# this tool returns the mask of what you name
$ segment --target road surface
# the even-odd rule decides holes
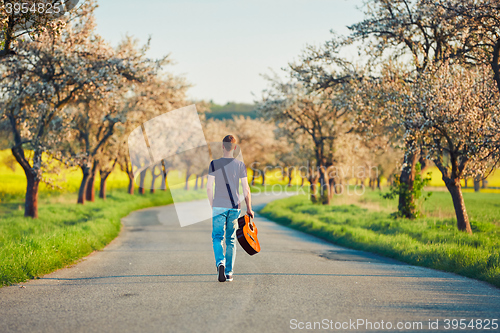
[[[413,331],[446,331],[446,319],[478,320],[500,319],[500,290],[485,283],[451,274],[405,264],[378,256],[333,245],[319,239],[279,225],[260,217],[256,219],[262,251],[251,258],[238,246],[233,282],[218,283],[211,243],[211,223],[207,221],[180,228],[173,205],[136,211],[123,219],[124,227],[121,235],[102,251],[96,252],[71,267],[59,270],[40,279],[0,289],[0,332],[268,332],[313,331],[374,331],[378,328],[409,328]],[[254,197],[255,206],[262,205],[276,197],[262,195]],[[438,330],[429,330],[429,319],[434,326],[437,320]],[[185,203],[195,210],[199,202]]]

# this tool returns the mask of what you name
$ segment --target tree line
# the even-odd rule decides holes
[[[94,0],[88,0],[55,21],[43,21],[29,27],[18,26],[20,17],[6,16],[3,24],[14,25],[3,32],[4,50],[0,59],[1,74],[0,81],[0,132],[8,147],[26,175],[27,185],[25,200],[25,216],[38,217],[38,189],[41,181],[50,182],[45,176],[48,171],[56,172],[54,165],[78,166],[83,174],[77,202],[82,204],[87,200],[94,200],[96,173],[101,173],[100,197],[105,198],[106,179],[117,164],[132,178],[125,141],[130,130],[158,114],[181,107],[187,103],[185,93],[189,86],[182,77],[174,76],[163,69],[172,62],[168,56],[158,59],[151,59],[145,56],[150,44],[140,45],[131,37],[127,37],[116,47],[112,47],[97,34],[94,13],[97,6]],[[13,39],[8,33],[19,29],[29,32],[33,39]],[[61,163],[50,163],[55,160]]]
[[[333,38],[318,47],[310,46],[305,49],[297,62],[287,64],[285,80],[275,76],[268,76],[269,85],[259,106],[259,112],[264,118],[275,122],[290,145],[303,139],[311,149],[311,159],[315,161],[315,168],[310,174],[312,200],[326,204],[330,202],[336,182],[340,180],[336,167],[357,150],[342,151],[346,145],[358,142],[373,159],[401,152],[400,174],[395,175],[399,199],[398,216],[412,219],[418,216],[415,200],[417,189],[415,183],[418,164],[426,164],[430,161],[436,165],[452,198],[456,214],[458,229],[472,233],[461,190],[460,180],[468,178],[484,179],[496,168],[500,159],[500,110],[499,106],[500,80],[500,4],[495,1],[413,0],[369,0],[364,3],[365,19],[348,27],[351,33],[344,36],[334,34]],[[359,58],[349,61],[341,55],[344,48],[358,46]]]
[[[365,19],[348,27],[351,32],[346,36],[336,35],[322,45],[307,47],[296,62],[287,64],[285,80],[276,75],[266,75],[269,84],[256,108],[261,118],[235,117],[231,119],[216,119],[202,116],[210,103],[198,103],[207,142],[217,142],[229,132],[238,137],[246,164],[253,170],[252,183],[258,176],[266,184],[266,170],[281,167],[290,182],[293,174],[309,181],[313,202],[328,204],[350,178],[368,179],[371,187],[379,185],[382,177],[390,179],[399,198],[398,216],[412,219],[418,216],[416,201],[419,187],[418,167],[435,163],[452,197],[459,229],[472,233],[460,186],[460,179],[485,179],[499,163],[500,133],[499,101],[500,85],[500,4],[491,1],[371,0],[365,2]],[[43,176],[54,165],[50,160],[57,160],[68,166],[78,166],[83,173],[77,203],[94,200],[96,174],[100,174],[100,196],[105,199],[106,179],[117,166],[129,176],[129,194],[134,192],[134,172],[126,147],[128,134],[147,120],[190,103],[186,99],[187,81],[164,70],[171,62],[170,58],[150,59],[145,55],[149,44],[140,45],[130,36],[113,48],[96,33],[94,15],[96,2],[89,0],[57,20],[33,20],[25,17],[3,16],[3,50],[0,54],[1,77],[0,82],[0,133],[26,174],[27,183],[25,216],[37,217],[38,183],[51,181]],[[193,155],[193,165],[186,165],[186,185],[193,174],[203,183],[206,165],[197,164]],[[173,166],[163,162],[151,170],[153,183],[161,178],[163,183]],[[15,31],[28,19],[33,23],[22,31],[28,31],[33,40],[16,39]],[[342,56],[343,49],[358,46],[360,57],[351,61]],[[139,193],[145,193],[145,171],[139,175]]]

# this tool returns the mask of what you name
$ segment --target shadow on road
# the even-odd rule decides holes
[[[318,273],[274,273],[238,273],[237,276],[321,276],[344,277],[395,277],[402,278],[415,277],[422,278],[422,275],[394,274],[344,274]],[[104,279],[115,278],[124,278],[147,277],[185,277],[214,276],[214,274],[201,273],[203,274],[175,274],[133,275],[100,276],[94,277],[68,278],[41,278],[38,280],[54,280],[67,281],[90,280]]]

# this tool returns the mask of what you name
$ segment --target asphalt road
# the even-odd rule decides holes
[[[446,332],[446,319],[484,320],[500,319],[500,290],[485,283],[429,269],[411,266],[363,252],[346,249],[276,224],[260,217],[256,219],[263,252],[251,257],[238,248],[233,282],[218,283],[211,243],[211,223],[207,221],[180,228],[173,205],[134,212],[123,220],[124,226],[121,235],[102,251],[94,253],[75,265],[26,283],[0,289],[0,332],[267,332],[312,331],[304,329],[318,321],[315,331],[371,331],[391,325],[394,332],[398,325],[416,331]],[[257,207],[275,197],[261,195],[253,198]],[[438,330],[429,330],[429,320],[434,323],[438,320]],[[184,203],[196,211],[198,203]]]

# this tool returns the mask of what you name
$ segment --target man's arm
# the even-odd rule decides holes
[[[208,175],[207,182],[207,193],[211,208],[212,206],[213,208],[213,185],[215,180],[215,176],[211,175]]]
[[[254,218],[254,213],[252,209],[251,202],[251,195],[250,188],[249,186],[247,177],[243,177],[245,178],[241,178],[241,181],[243,193],[244,195],[247,208],[247,214],[253,218]]]

